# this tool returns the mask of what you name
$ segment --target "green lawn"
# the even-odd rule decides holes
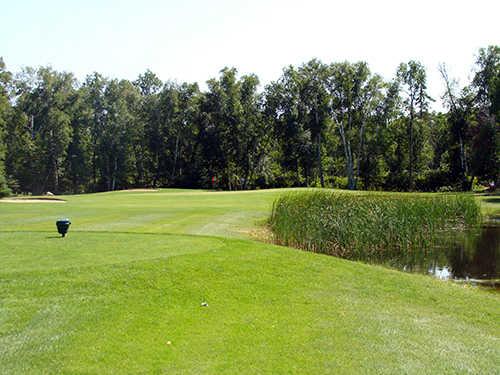
[[[500,219],[500,195],[480,195],[476,198],[480,201],[482,210],[485,216],[486,215],[492,217],[497,217],[495,218]]]
[[[391,373],[395,374],[466,373],[489,374],[500,373],[500,294],[435,279],[253,241],[247,237],[269,214],[272,202],[283,190],[230,193],[181,190],[161,190],[157,192],[118,192],[64,197],[68,203],[0,203],[0,374],[135,374],[139,373],[250,374]],[[54,221],[61,216],[70,217],[73,223],[66,239],[57,238]],[[500,202],[482,199],[488,214],[499,214]]]

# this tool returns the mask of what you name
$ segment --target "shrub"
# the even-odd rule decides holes
[[[348,181],[347,177],[334,176],[331,182],[331,186],[334,188],[342,189],[346,189],[348,185]]]
[[[0,176],[0,198],[8,196],[11,194],[11,191],[7,185],[7,182],[5,178],[1,173]]]

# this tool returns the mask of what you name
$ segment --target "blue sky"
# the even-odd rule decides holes
[[[285,65],[302,63],[316,56],[325,62],[366,60],[373,70],[388,78],[393,75],[398,63],[412,58],[421,60],[428,69],[430,93],[437,98],[442,94],[442,83],[436,68],[439,62],[446,62],[452,74],[465,84],[478,47],[500,43],[500,29],[497,18],[500,13],[499,1],[482,0],[468,1],[429,0],[413,1],[380,0],[376,1],[270,0],[237,1],[221,0],[153,1],[106,0],[66,1],[2,1],[0,19],[0,53],[10,70],[17,71],[23,66],[52,65],[55,69],[72,71],[79,79],[96,70],[110,77],[133,79],[148,68],[165,80],[194,81],[201,83],[214,76],[225,66],[235,66],[242,73],[256,73],[264,84],[277,78]]]

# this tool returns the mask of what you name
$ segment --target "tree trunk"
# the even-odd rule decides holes
[[[94,143],[93,147],[92,164],[92,169],[93,185],[93,189],[94,191],[97,190],[97,170],[96,172],[97,161],[96,154],[95,150],[97,146]]]
[[[114,166],[112,176],[112,185],[111,190],[114,191],[116,187],[116,179],[117,163],[117,159],[115,156],[114,161]]]
[[[111,189],[111,183],[112,179],[110,163],[109,157],[106,164],[107,174],[106,172],[107,187],[107,191],[110,191]]]
[[[296,179],[296,183],[299,187],[300,185],[300,174],[298,158],[295,161],[295,165]]]
[[[353,190],[356,188],[356,182],[354,177],[353,168],[353,161],[351,148],[350,143],[346,136],[344,126],[342,122],[338,123],[338,124],[344,151],[345,158],[346,162],[346,172],[348,180],[348,189]]]
[[[413,129],[414,115],[413,102],[412,100],[410,112],[409,129],[409,191],[413,191],[414,189],[414,182],[413,171],[414,167],[413,162],[414,162],[413,137]]]
[[[351,190],[355,190],[356,188],[356,179],[354,173],[354,162],[351,149],[350,142],[348,142],[347,147],[348,155],[347,164],[346,162],[347,169],[348,185],[348,189]]]
[[[171,175],[171,180],[173,180],[175,175],[176,166],[178,157],[179,139],[179,134],[177,134],[175,145],[174,156],[173,167]]]
[[[319,174],[321,186],[323,188],[325,187],[323,170],[321,154],[321,130],[319,127],[319,119],[317,111],[315,111],[316,129],[318,130],[317,141],[317,162],[319,170]]]
[[[325,188],[324,175],[322,162],[321,153],[321,133],[318,133],[317,150],[317,158],[319,170],[319,175],[320,179],[321,187]]]
[[[248,182],[253,170],[253,164],[250,159],[250,152],[247,152],[245,169],[244,172],[244,177],[242,189],[245,190],[247,190],[248,186]]]
[[[141,186],[145,186],[145,177],[144,179],[145,171],[144,173],[143,153],[141,148],[142,147],[138,145],[138,146],[134,148],[136,164],[137,178],[135,182],[135,184]]]
[[[158,150],[155,154],[156,161],[155,164],[156,164],[155,169],[155,173],[153,179],[153,187],[157,187],[159,185],[157,185],[160,178],[160,158]]]
[[[359,179],[362,155],[363,155],[364,145],[364,136],[365,122],[363,121],[360,128],[360,137],[358,147],[357,159],[357,163],[355,175],[355,182]],[[366,186],[365,189],[366,191]]]
[[[54,172],[53,170],[54,176],[53,175],[54,182],[54,193],[59,193],[59,180],[58,165],[57,158],[54,158]]]

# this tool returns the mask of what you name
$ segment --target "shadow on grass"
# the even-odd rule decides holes
[[[491,203],[496,203],[500,204],[500,196],[493,196],[495,197],[491,197],[483,199],[484,202]]]
[[[157,232],[145,232],[123,231],[119,231],[79,230],[72,230],[71,234],[108,234],[131,235],[140,235],[163,236],[182,237],[205,238],[209,238],[221,240],[227,239],[224,237],[209,235],[194,234],[184,233],[179,233]],[[52,231],[42,230],[0,230],[0,234],[5,233],[19,234],[22,233],[49,233]],[[60,236],[49,236],[45,238],[63,238]]]

